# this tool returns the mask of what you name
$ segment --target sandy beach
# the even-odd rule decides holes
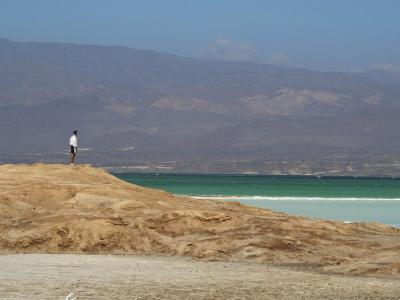
[[[77,299],[241,299],[385,299],[399,299],[400,291],[400,281],[395,279],[384,279],[330,275],[308,272],[263,264],[251,263],[205,262],[181,257],[149,256],[138,255],[130,256],[102,255],[68,255],[25,254],[21,255],[0,255],[0,299],[12,300],[17,299],[63,299],[72,292]]]

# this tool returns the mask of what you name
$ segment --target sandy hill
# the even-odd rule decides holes
[[[267,262],[307,267],[317,270],[350,274],[369,274],[379,276],[398,276],[400,272],[400,230],[379,224],[350,224],[297,217],[233,203],[199,200],[175,196],[165,192],[141,187],[121,181],[103,170],[85,166],[74,166],[36,164],[32,165],[0,165],[0,253],[114,253],[119,254],[152,253],[180,255],[212,260]]]

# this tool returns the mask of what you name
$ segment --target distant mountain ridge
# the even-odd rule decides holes
[[[41,160],[60,160],[69,134],[75,128],[79,129],[81,147],[88,148],[87,155],[90,162],[112,166],[169,161],[183,162],[200,161],[211,163],[215,161],[246,161],[270,159],[273,154],[276,160],[281,152],[294,161],[304,155],[317,160],[326,153],[334,153],[351,157],[356,153],[368,156],[394,154],[400,145],[397,132],[400,124],[400,88],[395,75],[384,71],[374,71],[355,73],[325,72],[241,62],[219,62],[117,46],[107,46],[43,43],[23,43],[0,39],[0,133],[0,151],[5,162],[13,152],[25,156],[41,152]]]

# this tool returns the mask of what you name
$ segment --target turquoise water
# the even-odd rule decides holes
[[[143,186],[165,190],[175,194],[187,195],[201,199],[210,198],[231,201],[239,201],[244,204],[286,212],[292,214],[327,219],[355,222],[359,221],[378,222],[400,227],[400,179],[378,178],[326,178],[279,176],[227,175],[184,175],[162,174],[117,174],[118,178]]]

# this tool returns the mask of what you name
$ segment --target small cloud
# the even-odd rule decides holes
[[[268,57],[268,56],[259,55],[254,45],[247,43],[239,43],[223,38],[217,38],[215,42],[205,47],[202,52],[202,56],[206,58],[210,59],[233,62],[237,62],[239,61],[279,65],[280,66],[288,66],[288,56],[284,53],[275,53]]]
[[[206,58],[218,60],[229,61],[233,62],[236,61],[257,61],[256,50],[253,45],[246,43],[238,43],[222,38],[218,38],[214,43],[205,47],[203,51],[203,56]]]
[[[371,65],[371,68],[375,70],[381,70],[391,72],[400,72],[400,67],[399,65],[389,64],[373,64],[375,65]]]
[[[271,56],[268,60],[269,63],[276,65],[284,66],[288,65],[288,56],[286,54],[282,53],[276,53],[272,55]]]

